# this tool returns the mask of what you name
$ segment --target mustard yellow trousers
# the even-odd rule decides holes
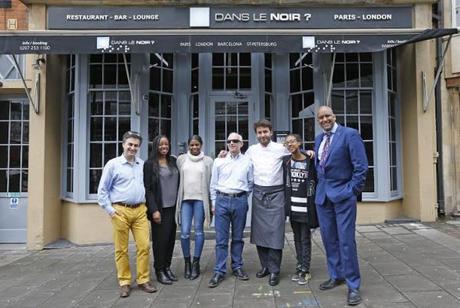
[[[112,217],[113,233],[115,252],[115,260],[117,271],[118,280],[120,286],[131,284],[131,274],[129,262],[128,248],[129,238],[129,232],[131,229],[136,245],[136,250],[137,257],[136,261],[137,269],[137,284],[142,284],[150,281],[150,248],[149,225],[146,213],[146,206],[143,204],[135,208],[131,208],[120,205],[113,205],[118,214]]]

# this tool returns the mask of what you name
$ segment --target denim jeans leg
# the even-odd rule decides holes
[[[226,273],[226,262],[228,254],[229,228],[230,230],[230,214],[228,206],[229,206],[229,198],[225,197],[217,196],[216,202],[215,215],[215,221],[216,243],[215,251],[216,253],[216,262],[214,272],[224,274]]]
[[[232,238],[231,247],[232,269],[235,270],[243,267],[243,262],[242,255],[244,244],[243,238],[243,234],[246,222],[248,207],[247,196],[242,196],[237,198],[233,198],[231,202],[232,212]]]
[[[190,236],[192,219],[193,211],[193,201],[187,200],[188,201],[183,201],[181,207],[181,246],[184,258],[185,257],[190,257]]]
[[[202,252],[204,244],[204,230],[203,228],[205,216],[204,210],[204,206],[203,201],[199,200],[194,200],[194,204],[193,208],[194,216],[195,244],[194,257],[201,257]]]

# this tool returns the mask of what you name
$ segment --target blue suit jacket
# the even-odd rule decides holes
[[[368,162],[363,142],[361,137],[358,132],[354,129],[339,125],[333,137],[329,150],[328,157],[323,170],[319,165],[318,154],[316,155],[315,162],[317,172],[318,180],[316,191],[315,203],[319,205],[324,204],[326,197],[334,203],[340,202],[360,193],[364,187],[368,166]],[[319,148],[324,136],[323,132],[315,138],[315,153],[318,153]]]

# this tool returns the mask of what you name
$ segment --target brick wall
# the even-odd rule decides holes
[[[0,8],[0,31],[8,30],[8,20],[11,19],[16,20],[17,30],[28,30],[28,12],[27,8],[21,1],[17,0],[11,0],[11,8]]]

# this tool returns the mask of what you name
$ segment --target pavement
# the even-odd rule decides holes
[[[286,233],[280,285],[271,288],[266,278],[258,279],[254,276],[260,267],[255,247],[247,239],[244,251],[245,269],[251,277],[249,281],[235,280],[228,272],[226,279],[215,289],[208,288],[207,284],[212,275],[214,263],[214,239],[206,240],[201,263],[202,274],[197,280],[191,281],[183,279],[183,260],[181,255],[180,242],[176,241],[172,269],[179,275],[179,281],[170,287],[157,284],[158,292],[150,294],[138,290],[135,285],[130,297],[125,299],[119,298],[112,245],[84,246],[77,247],[69,244],[67,248],[27,251],[22,245],[0,245],[0,307],[169,307],[173,308],[190,307],[284,307],[346,307],[347,288],[343,285],[328,291],[319,291],[318,285],[328,278],[324,253],[319,231],[313,234],[313,246],[311,272],[313,278],[307,286],[300,286],[289,280],[296,264],[294,251],[293,236],[291,232]],[[357,239],[362,281],[361,290],[363,301],[358,307],[375,307],[396,308],[421,307],[460,308],[460,221],[453,220],[427,224],[418,223],[363,225],[357,227]],[[131,259],[134,263],[134,245],[130,244]]]

